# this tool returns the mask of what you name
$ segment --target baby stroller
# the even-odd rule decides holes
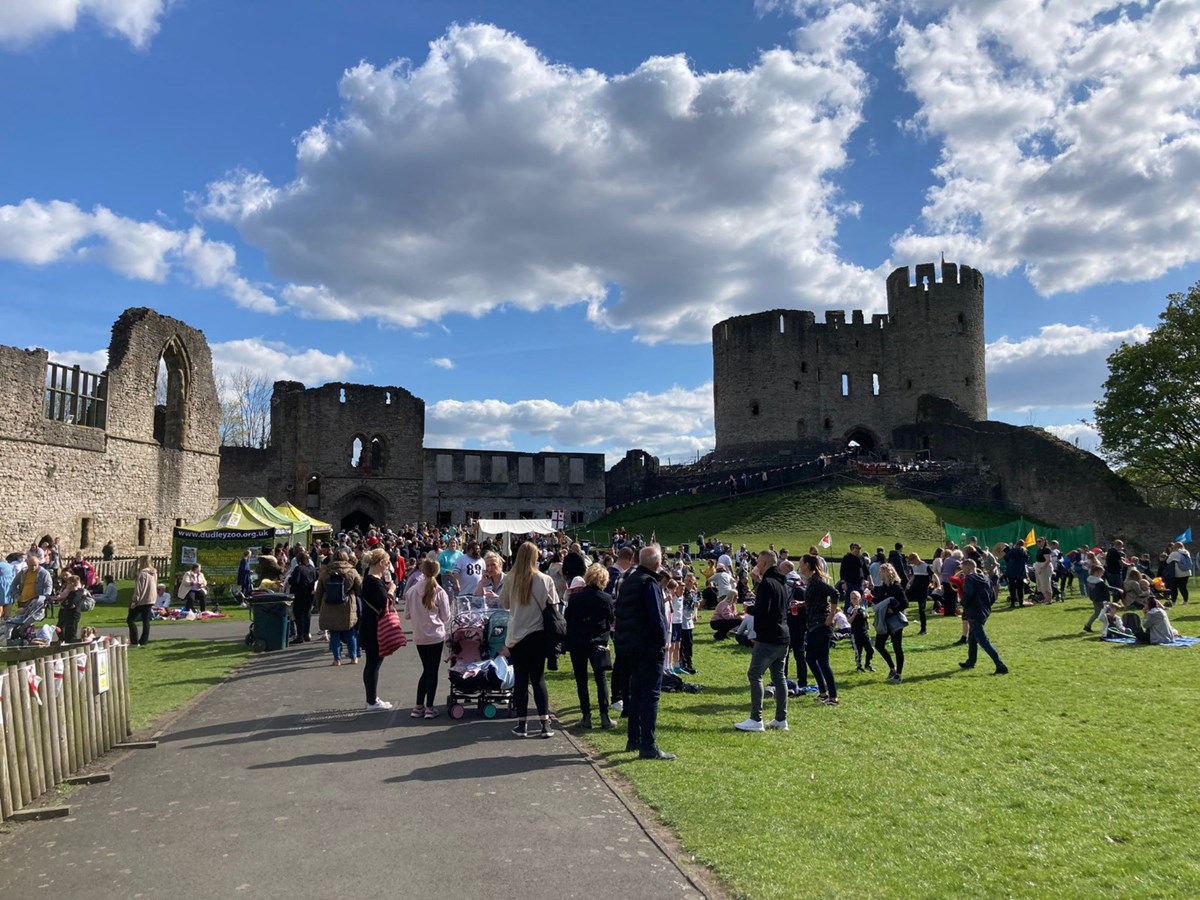
[[[16,647],[27,646],[32,642],[37,623],[45,619],[47,612],[46,598],[38,597],[32,600],[22,609],[18,610],[16,614],[0,620],[0,635],[3,639],[0,643],[7,646]]]
[[[466,702],[474,703],[485,718],[496,718],[500,704],[512,708],[513,672],[506,659],[498,655],[507,636],[508,613],[505,609],[475,612],[460,612],[453,619],[447,644],[449,652],[449,695],[447,704],[448,714],[455,719],[464,718]]]

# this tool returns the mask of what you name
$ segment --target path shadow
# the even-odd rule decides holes
[[[509,757],[482,757],[470,760],[462,760],[415,769],[411,773],[386,779],[383,783],[394,784],[410,782],[422,782],[468,780],[473,781],[539,772],[561,767],[588,765],[587,760],[577,754],[562,753],[552,756],[537,754]]]

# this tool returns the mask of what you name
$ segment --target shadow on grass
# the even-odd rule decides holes
[[[1086,632],[1081,629],[1079,633],[1072,633],[1043,636],[1037,639],[1040,642],[1050,642],[1066,640],[1082,640],[1095,639],[1096,635],[1093,633]]]

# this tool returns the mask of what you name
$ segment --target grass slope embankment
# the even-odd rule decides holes
[[[756,550],[772,543],[778,548],[786,547],[794,555],[805,551],[829,531],[834,545],[824,556],[841,556],[853,541],[870,551],[881,546],[890,550],[897,540],[926,557],[944,540],[943,520],[989,528],[1013,520],[1017,514],[1001,510],[932,504],[877,485],[848,484],[830,479],[826,482],[737,497],[719,498],[688,494],[648,501],[619,510],[591,524],[585,532],[606,545],[613,530],[624,526],[629,533],[656,534],[661,543],[672,546],[685,541],[694,545],[699,534],[718,538],[737,547],[743,543]]]

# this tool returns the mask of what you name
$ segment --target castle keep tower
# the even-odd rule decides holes
[[[875,314],[868,323],[861,310],[853,310],[849,324],[843,311],[827,311],[821,324],[812,311],[776,310],[726,319],[713,328],[714,396],[717,458],[732,459],[774,455],[788,450],[799,456],[844,448],[852,439],[871,451],[889,446],[893,428],[917,421],[917,399],[926,394],[950,399],[978,421],[986,418],[983,274],[973,268],[943,263],[940,280],[934,263],[895,269],[886,281],[888,314]]]

